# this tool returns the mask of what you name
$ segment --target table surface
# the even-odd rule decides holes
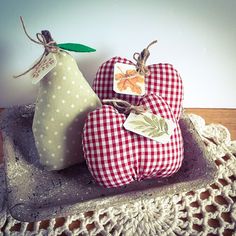
[[[188,113],[193,113],[201,116],[205,119],[206,123],[206,124],[215,123],[219,123],[223,125],[228,128],[231,134],[231,140],[236,140],[236,109],[209,109],[193,108],[189,108],[184,110]],[[1,134],[0,133],[0,165],[3,161],[2,139]],[[63,220],[64,219],[60,218],[56,221],[59,225],[61,220],[62,222]],[[70,226],[73,228],[77,227],[76,223]],[[17,226],[18,225],[14,226],[14,230],[17,230]],[[2,110],[4,109],[0,109],[0,113]],[[225,234],[228,235],[232,235],[230,234]]]
[[[186,113],[193,113],[201,116],[205,119],[206,123],[206,124],[215,123],[219,123],[227,127],[231,134],[231,140],[236,140],[236,109],[213,109],[203,108],[205,109],[199,108],[189,108],[185,110],[188,112]]]

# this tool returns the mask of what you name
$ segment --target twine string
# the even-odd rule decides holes
[[[45,50],[47,50],[49,52],[54,51],[59,48],[55,45],[57,43],[53,40],[49,42],[47,42],[47,41],[43,34],[41,33],[36,33],[36,36],[37,40],[33,39],[28,33],[26,29],[26,27],[22,16],[21,15],[20,19],[24,32],[30,41],[31,41],[37,44],[44,46]]]
[[[150,72],[149,71],[146,65],[147,60],[150,55],[149,49],[153,44],[157,43],[157,40],[152,41],[144,50],[143,48],[143,51],[141,53],[135,52],[133,56],[133,58],[136,62],[136,66],[135,64],[138,73],[142,74],[140,75],[148,76]]]
[[[39,65],[44,58],[49,52],[56,53],[60,50],[59,49],[56,45],[56,42],[53,40],[52,40],[48,42],[42,33],[36,33],[36,36],[37,40],[33,39],[28,33],[26,29],[25,23],[24,22],[23,17],[20,17],[20,20],[25,34],[28,38],[31,41],[39,45],[41,45],[44,47],[44,51],[40,58],[34,65],[24,72],[18,75],[12,77],[14,78],[18,78],[26,74],[32,70]]]
[[[102,99],[103,103],[112,103],[112,105],[120,111],[125,114],[130,114],[130,112],[134,112],[136,114],[140,114],[145,112],[146,110],[147,109],[143,106],[137,106],[133,105],[126,101],[119,99]]]

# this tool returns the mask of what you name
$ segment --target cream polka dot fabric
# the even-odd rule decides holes
[[[56,54],[57,63],[56,67],[45,76],[40,82],[39,94],[36,105],[33,126],[33,131],[36,145],[41,164],[49,170],[59,170],[83,161],[82,140],[82,131],[87,114],[101,105],[100,101],[79,70],[75,60],[71,55],[66,52],[60,52]]]

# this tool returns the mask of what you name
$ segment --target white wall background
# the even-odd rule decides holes
[[[101,0],[97,1],[89,0],[84,1],[76,0],[43,0],[37,1],[31,0],[0,0],[0,107],[5,107],[14,104],[21,104],[34,101],[37,94],[37,87],[26,79],[12,80],[10,76],[23,71],[31,65],[33,61],[41,55],[43,49],[29,41],[24,34],[20,25],[19,16],[23,15],[28,29],[32,36],[44,29],[49,29],[57,42],[76,42],[85,44],[97,49],[97,53],[89,54],[74,54],[82,71],[87,79],[91,83],[100,64],[111,57],[117,55],[131,59],[134,52],[141,51],[151,40],[158,39],[159,43],[151,48],[151,55],[148,64],[166,62],[173,64],[179,71],[182,76],[185,87],[185,107],[217,107],[236,108],[236,1],[232,0],[147,0],[143,1],[127,0]]]

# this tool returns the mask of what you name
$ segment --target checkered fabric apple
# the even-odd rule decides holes
[[[164,177],[169,176],[178,171],[182,163],[183,157],[183,142],[180,129],[177,120],[169,106],[161,96],[151,94],[139,99],[138,105],[143,105],[152,111],[152,113],[161,115],[164,118],[170,119],[177,125],[170,140],[167,144],[162,144],[126,130],[123,125],[126,119],[125,115],[118,112],[113,106],[105,105],[90,113],[85,124],[83,134],[83,146],[86,162],[91,173],[97,182],[101,185],[107,187],[117,187],[131,183],[133,181],[140,181],[144,179],[156,177]]]
[[[179,119],[182,107],[183,93],[183,89],[182,80],[178,72],[172,65],[168,64],[164,64],[160,63],[147,66],[150,73],[145,79],[145,86],[146,94],[156,94],[162,97],[169,106],[177,119]],[[113,91],[113,79],[114,67],[115,63],[133,64],[131,61],[124,58],[118,57],[114,57],[101,65],[96,75],[93,85],[95,91],[100,99],[107,99],[116,98],[124,100],[134,105],[138,104],[142,97],[138,96],[122,94],[117,93]]]

